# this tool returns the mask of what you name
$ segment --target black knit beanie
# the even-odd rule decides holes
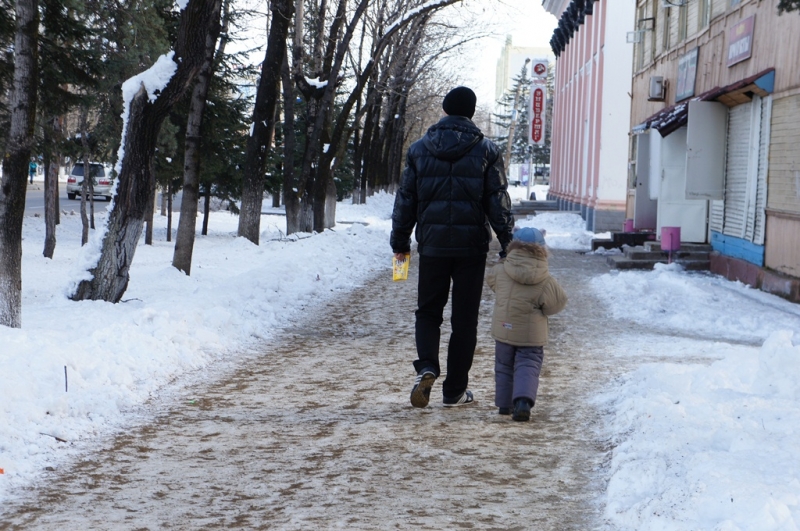
[[[445,97],[442,104],[442,107],[446,114],[453,116],[463,116],[471,119],[474,115],[477,98],[474,92],[470,89],[464,86],[460,86],[451,90]]]

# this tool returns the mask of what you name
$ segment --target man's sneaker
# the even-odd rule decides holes
[[[467,390],[461,395],[454,399],[443,398],[443,405],[446,407],[452,407],[459,406],[472,403],[474,399],[471,391]]]
[[[428,406],[431,389],[436,379],[436,375],[432,370],[426,369],[418,374],[411,392],[410,400],[413,407],[422,408]]]
[[[498,413],[501,415],[511,415],[512,411],[510,407],[501,407],[499,408],[498,409]]]
[[[532,405],[530,400],[526,398],[519,398],[514,401],[514,407],[512,415],[512,419],[515,421],[529,421],[530,417],[531,409]]]

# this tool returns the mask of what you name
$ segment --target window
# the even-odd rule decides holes
[[[649,21],[650,25],[650,40],[649,61],[651,62],[655,61],[657,40],[656,30],[658,21],[657,18],[658,9],[660,0],[651,0],[650,5],[650,12],[652,13],[652,17]]]
[[[639,24],[638,22],[636,28],[639,38],[639,42],[636,43],[636,70],[641,70],[644,65],[644,44],[645,40]],[[643,5],[637,8],[637,21],[640,21],[646,17],[646,7]]]
[[[698,30],[702,30],[708,26],[711,18],[711,0],[700,0],[698,4]]]
[[[662,46],[664,51],[669,50],[671,43],[671,7],[663,10],[664,17],[663,18],[663,23]]]
[[[688,14],[688,5],[682,5],[679,7],[678,22],[678,42],[685,40],[687,38]]]

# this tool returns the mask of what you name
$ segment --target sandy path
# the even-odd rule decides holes
[[[551,320],[551,345],[546,349],[543,379],[530,423],[517,423],[497,414],[493,402],[493,342],[488,335],[492,294],[485,289],[478,345],[470,386],[478,402],[468,407],[446,409],[441,406],[441,378],[434,387],[429,409],[413,409],[407,399],[413,379],[413,315],[416,293],[416,269],[408,283],[391,283],[386,272],[354,292],[321,308],[254,357],[216,381],[203,381],[154,404],[153,420],[105,442],[102,449],[64,466],[0,510],[0,529],[421,529],[584,530],[602,527],[600,497],[603,491],[602,469],[609,452],[597,433],[601,415],[586,399],[622,369],[603,346],[608,335],[637,332],[636,326],[606,319],[602,305],[586,285],[592,276],[608,271],[602,258],[555,250],[550,267],[570,295],[568,309]]]

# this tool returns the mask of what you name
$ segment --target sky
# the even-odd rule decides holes
[[[23,328],[0,328],[0,507],[19,487],[32,484],[46,466],[57,467],[70,457],[70,447],[57,439],[93,444],[123,425],[139,408],[177,378],[217,364],[232,364],[291,325],[293,317],[310,305],[323,306],[374,276],[392,274],[388,241],[393,196],[382,193],[370,198],[366,205],[339,204],[333,232],[284,236],[285,218],[277,211],[263,215],[260,247],[236,237],[237,218],[225,211],[212,213],[208,237],[197,237],[191,277],[170,266],[174,244],[166,242],[166,218],[157,214],[153,246],[139,245],[130,273],[130,285],[120,304],[92,301],[72,302],[66,297],[80,278],[91,246],[80,248],[81,223],[74,202],[65,203],[54,260],[43,259],[44,219],[26,216],[23,228]],[[607,467],[597,471],[607,489],[599,494],[610,529],[680,531],[688,529],[783,531],[800,529],[800,317],[800,306],[704,272],[687,272],[674,264],[651,271],[610,271],[593,278],[591,287],[605,304],[608,318],[641,324],[666,335],[623,335],[598,342],[611,363],[625,359],[632,368],[592,398],[603,418],[598,438],[613,447]],[[546,230],[549,247],[588,253],[592,236],[577,213],[542,213],[516,223]],[[525,198],[526,187],[511,187],[512,198]],[[105,203],[98,203],[98,222],[103,224]],[[546,187],[535,186],[536,196],[545,196]],[[78,318],[89,324],[79,332]]]
[[[549,42],[559,20],[544,9],[540,0],[499,0],[489,3],[491,7],[482,12],[481,22],[491,31],[491,36],[480,40],[476,50],[477,61],[466,61],[464,75],[472,80],[479,101],[494,101],[496,65],[508,35],[512,35],[512,41],[515,46],[549,48]],[[473,10],[476,0],[466,0],[467,7]],[[480,4],[486,6],[485,2]]]

